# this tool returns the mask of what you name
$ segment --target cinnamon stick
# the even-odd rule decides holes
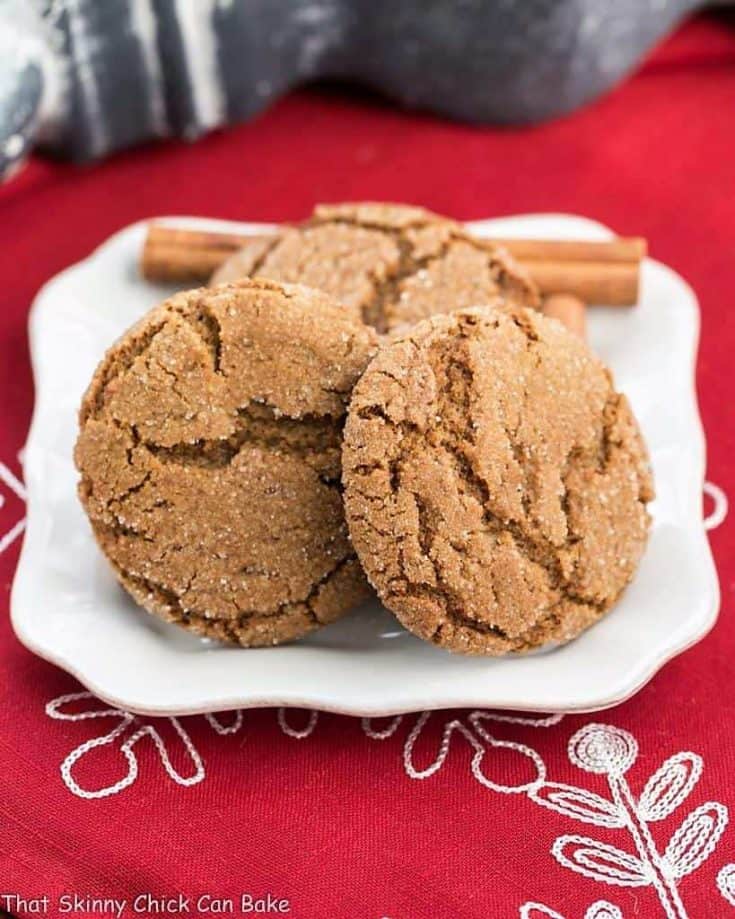
[[[225,233],[209,231],[179,229],[153,223],[148,228],[141,257],[140,271],[143,277],[152,281],[172,283],[206,282],[223,261],[254,237],[243,234]]]
[[[523,266],[537,285],[542,295],[562,293],[573,295],[585,303],[618,306],[634,305],[639,299],[640,265],[647,252],[647,241],[640,237],[618,237],[604,241],[589,241],[492,238],[489,242],[503,247]]]
[[[609,240],[601,241],[552,240],[492,238],[491,243],[504,247],[520,262],[535,261],[550,261],[621,262],[625,263],[638,262],[647,255],[647,241],[640,237],[617,237]]]
[[[542,295],[561,293],[570,293],[586,303],[619,306],[632,305],[638,302],[640,267],[638,262],[577,261],[542,261],[530,260],[521,262],[537,285]]]
[[[542,305],[542,311],[544,315],[558,319],[571,332],[586,341],[586,304],[576,296],[564,293],[550,295],[545,298]]]
[[[505,247],[528,272],[544,295],[563,293],[574,295],[584,302],[612,305],[631,305],[638,301],[640,263],[646,252],[646,241],[639,238],[617,238],[603,242],[516,239],[492,239],[487,242]],[[149,227],[141,258],[141,274],[148,280],[175,283],[206,283],[217,268],[231,255],[255,237],[248,234],[179,229],[153,223]]]

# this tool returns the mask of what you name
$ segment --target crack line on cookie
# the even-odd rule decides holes
[[[322,226],[334,224],[379,232],[394,240],[399,252],[398,263],[394,271],[383,279],[371,274],[374,287],[373,295],[363,307],[363,320],[381,333],[391,331],[391,318],[399,320],[394,324],[400,325],[400,317],[391,316],[390,307],[397,306],[401,298],[401,285],[408,278],[445,260],[455,244],[464,243],[487,256],[489,270],[499,289],[498,296],[503,297],[506,291],[511,291],[533,308],[539,308],[539,299],[534,285],[515,264],[507,252],[489,241],[481,239],[465,231],[455,222],[437,215],[417,216],[408,223],[398,226],[389,222],[344,215],[313,216],[306,226]],[[407,235],[412,231],[428,229],[434,226],[442,229],[447,233],[434,253],[421,257],[414,256],[414,247]]]
[[[131,583],[147,594],[151,594],[164,601],[167,608],[169,621],[182,623],[191,626],[217,626],[234,645],[240,642],[241,634],[253,620],[267,619],[270,625],[277,625],[279,620],[286,619],[301,612],[305,612],[315,628],[324,624],[314,609],[314,603],[325,586],[348,565],[357,561],[356,553],[350,552],[337,560],[333,566],[317,581],[310,588],[307,594],[302,598],[288,600],[269,610],[247,611],[239,610],[234,600],[229,601],[238,612],[233,618],[211,617],[184,606],[183,598],[197,577],[196,572],[191,576],[186,587],[179,593],[161,584],[154,578],[131,573],[116,563],[112,563],[122,583]]]

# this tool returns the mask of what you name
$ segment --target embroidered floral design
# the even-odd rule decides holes
[[[718,486],[710,482],[705,482],[703,486],[703,492],[712,499],[714,505],[712,510],[703,520],[704,526],[706,530],[711,530],[720,526],[726,518],[728,513],[728,499],[726,493]]]
[[[78,762],[93,750],[113,744],[139,721],[133,714],[112,707],[68,711],[65,706],[85,700],[97,700],[90,692],[78,692],[60,696],[47,704],[45,713],[52,719],[74,722],[106,718],[113,719],[118,722],[111,730],[79,745],[63,761],[60,768],[62,779],[69,790],[79,797],[87,799],[104,798],[118,793],[133,784],[138,776],[138,762],[134,750],[137,743],[145,737],[150,737],[158,753],[162,766],[168,775],[177,785],[188,786],[197,784],[205,778],[204,765],[188,734],[177,718],[157,719],[162,723],[170,723],[181,742],[192,768],[191,774],[184,775],[177,771],[172,764],[167,747],[158,729],[150,723],[140,725],[120,743],[120,751],[127,765],[127,773],[109,785],[94,789],[83,788],[74,778],[73,769]],[[209,723],[220,733],[229,732],[212,716],[208,716]]]
[[[717,876],[717,886],[723,898],[731,905],[735,908],[735,864],[729,863],[722,867]]]
[[[615,775],[620,775],[628,770],[637,757],[638,745],[634,738],[627,732],[611,726],[591,724],[573,736],[569,744],[568,753],[570,761],[579,768],[592,773]]]
[[[671,837],[662,853],[658,849],[648,825],[666,818],[684,802],[702,774],[702,758],[691,752],[681,752],[667,759],[648,779],[638,801],[632,795],[625,774],[636,760],[638,749],[634,736],[611,725],[589,724],[575,733],[569,741],[568,754],[571,762],[585,772],[606,775],[611,794],[609,799],[581,788],[548,781],[529,792],[530,798],[540,805],[577,820],[602,827],[627,830],[634,844],[635,854],[586,836],[564,835],[556,838],[551,852],[561,865],[584,876],[611,885],[641,887],[653,885],[666,915],[672,919],[683,919],[687,915],[678,891],[677,882],[694,871],[711,855],[727,824],[729,811],[719,802],[707,802],[692,810]]]
[[[414,753],[416,744],[431,716],[431,712],[422,712],[416,719],[405,740],[403,750],[403,762],[406,773],[410,778],[421,780],[429,778],[440,770],[447,758],[453,734],[457,734],[464,738],[473,750],[471,769],[474,778],[485,787],[493,791],[508,794],[529,793],[543,784],[546,776],[546,767],[540,755],[528,745],[499,739],[486,730],[485,722],[509,723],[540,727],[548,727],[559,722],[563,715],[553,715],[543,718],[527,718],[478,710],[470,713],[466,719],[454,719],[447,721],[443,727],[439,747],[434,758],[428,765],[421,768],[416,765]],[[482,765],[486,754],[490,748],[513,750],[529,760],[534,768],[535,775],[531,780],[514,785],[498,783],[489,778],[483,770]],[[395,716],[384,728],[375,728],[372,722],[376,719],[363,718],[362,723],[363,731],[369,738],[382,741],[394,735],[405,716]]]
[[[234,711],[234,717],[231,723],[227,725],[222,724],[214,714],[205,714],[204,717],[217,734],[223,736],[238,733],[243,724],[243,714],[241,710]]]
[[[3,485],[24,504],[26,503],[26,490],[23,484],[4,463],[0,462],[0,482]],[[25,528],[26,519],[24,515],[12,525],[10,529],[0,536],[0,554],[9,548],[16,539],[21,535]],[[0,509],[5,505],[5,498],[0,490]]]
[[[534,803],[578,821],[610,829],[626,830],[633,843],[634,852],[585,836],[570,833],[556,838],[551,851],[560,865],[583,876],[610,885],[655,888],[667,919],[686,919],[687,915],[676,884],[699,868],[713,852],[727,824],[728,808],[717,802],[707,802],[691,810],[660,852],[648,826],[667,818],[685,801],[701,777],[703,764],[698,754],[685,751],[669,757],[648,779],[637,801],[631,791],[625,775],[638,758],[638,745],[632,734],[612,725],[590,723],[579,730],[568,740],[569,761],[584,772],[605,776],[610,790],[609,798],[576,786],[546,780],[547,768],[538,752],[523,743],[499,739],[489,732],[487,723],[506,723],[545,728],[559,723],[563,716],[527,717],[477,710],[462,718],[453,718],[443,723],[438,747],[429,764],[418,765],[415,748],[433,714],[427,711],[416,715],[403,743],[403,764],[408,778],[425,781],[443,768],[455,734],[464,740],[472,750],[471,773],[487,789],[504,794],[526,794]],[[87,800],[116,794],[133,784],[139,773],[134,747],[147,736],[152,740],[166,774],[177,784],[190,787],[205,779],[204,762],[177,717],[154,719],[158,725],[170,724],[192,767],[187,775],[173,766],[167,745],[157,727],[113,706],[78,710],[77,703],[96,699],[89,691],[62,695],[45,706],[48,717],[71,722],[110,718],[117,720],[112,729],[77,746],[61,764],[61,778],[72,793]],[[74,766],[91,751],[117,742],[128,772],[112,784],[96,789],[83,788],[73,776]],[[485,773],[485,758],[492,749],[513,750],[533,766],[532,778],[513,784],[497,783]],[[399,715],[386,720],[363,718],[360,723],[365,736],[382,742],[395,735],[408,716]],[[278,725],[285,735],[302,741],[313,733],[320,715],[309,709],[303,727],[293,726],[289,708],[277,710]],[[242,711],[235,711],[225,723],[210,713],[203,717],[218,735],[238,734],[244,722]],[[623,919],[620,908],[604,899],[589,905],[583,919]],[[735,906],[735,863],[723,866],[716,881],[721,895]],[[521,919],[565,919],[543,903],[528,901],[519,908]]]
[[[129,712],[111,706],[105,707],[91,692],[78,692],[60,696],[46,705],[46,714],[54,720],[76,722],[104,719],[113,719],[116,723],[111,730],[84,742],[69,753],[62,763],[60,769],[62,780],[71,793],[85,799],[103,798],[120,793],[136,781],[140,771],[134,747],[147,736],[153,743],[165,772],[178,785],[189,787],[202,782],[206,776],[204,763],[190,736],[177,717],[160,717],[147,722]],[[78,762],[95,750],[117,744],[128,769],[122,777],[111,784],[95,789],[84,788],[73,775]],[[312,735],[318,720],[318,713],[310,710],[304,727],[293,727],[288,720],[288,709],[280,708],[277,713],[278,726],[286,736],[300,740]],[[216,714],[204,714],[204,718],[217,735],[223,736],[236,734],[242,729],[244,721],[243,711],[237,710],[228,714],[225,722]],[[190,766],[190,774],[184,774],[173,766],[167,743],[162,736],[161,730],[169,726],[173,729],[174,743],[181,747]],[[91,700],[100,706],[80,710],[78,703]]]
[[[301,728],[295,728],[290,725],[287,719],[287,715],[288,709],[282,707],[278,709],[277,718],[279,726],[284,734],[292,738],[301,740],[310,736],[313,732],[316,726],[318,719],[318,712],[313,710],[309,710],[308,718],[306,724]]]
[[[623,919],[623,914],[617,906],[605,900],[598,900],[590,905],[585,912],[584,919]],[[520,919],[566,919],[562,915],[543,904],[535,902],[527,902],[521,906],[519,911]]]

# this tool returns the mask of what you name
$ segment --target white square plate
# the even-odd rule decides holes
[[[37,406],[25,454],[28,507],[27,533],[12,592],[12,620],[17,635],[27,647],[73,674],[100,698],[135,713],[168,715],[273,705],[299,706],[370,716],[425,709],[469,707],[554,711],[588,711],[610,706],[632,695],[670,658],[699,640],[714,623],[719,603],[718,583],[702,520],[702,488],[706,451],[693,388],[699,317],[695,294],[679,276],[659,262],[645,260],[641,302],[634,309],[596,308],[589,315],[591,345],[614,370],[617,384],[630,398],[650,447],[657,489],[650,543],[636,578],[617,607],[605,619],[569,645],[538,655],[498,660],[456,657],[408,635],[376,601],[299,643],[271,649],[247,650],[214,646],[140,611],[117,585],[97,547],[76,496],[72,452],[77,431],[76,408],[95,367],[108,345],[168,291],[140,280],[136,266],[146,226],[138,223],[118,233],[88,258],[51,280],[38,295],[29,321]],[[480,235],[605,239],[611,232],[590,220],[566,215],[537,215],[479,222],[471,226]],[[174,224],[227,229],[232,224],[176,217]],[[245,225],[246,231],[263,232],[264,226]]]

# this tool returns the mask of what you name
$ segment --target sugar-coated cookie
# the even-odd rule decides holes
[[[204,635],[247,646],[271,645],[299,637],[338,617],[366,596],[368,589],[347,533],[340,490],[340,445],[346,405],[354,383],[375,350],[376,334],[324,295],[305,288],[258,280],[181,293],[154,309],[107,351],[83,400],[75,458],[81,477],[78,491],[100,546],[127,591],[150,612]]]
[[[599,619],[613,605],[634,574],[647,541],[649,521],[646,505],[654,496],[645,446],[626,398],[615,391],[610,373],[585,345],[556,322],[532,310],[472,309],[423,321],[379,351],[354,389],[342,446],[346,512],[352,540],[367,575],[387,607],[416,635],[458,653],[500,655],[570,640]]]

